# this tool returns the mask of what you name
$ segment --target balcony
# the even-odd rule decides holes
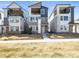
[[[17,8],[12,8],[14,9],[9,9],[8,11],[8,15],[11,16],[23,16],[23,11],[21,9]]]
[[[70,8],[66,7],[60,7],[59,12],[61,14],[66,14],[70,13]]]

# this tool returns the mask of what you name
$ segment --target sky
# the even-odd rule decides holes
[[[73,6],[77,6],[75,7],[74,16],[75,20],[78,19],[79,19],[79,1],[42,1],[42,5],[48,7],[48,16],[50,16],[50,15],[53,10],[53,9],[56,5],[57,4],[71,4]],[[16,1],[17,4],[21,6],[26,10],[28,11],[28,6],[37,2],[39,1]],[[0,1],[0,11],[3,11],[3,8],[5,8],[13,1]]]

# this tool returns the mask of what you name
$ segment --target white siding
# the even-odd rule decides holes
[[[23,31],[24,29],[24,21],[22,17],[18,16],[9,16],[9,30],[10,32],[10,27],[13,26],[18,26],[19,27],[19,31]],[[15,20],[18,19],[20,21],[18,22],[10,22],[10,20]]]

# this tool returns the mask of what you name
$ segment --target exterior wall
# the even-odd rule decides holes
[[[57,32],[69,32],[69,23],[71,20],[70,14],[62,14],[57,17],[58,18],[57,23]],[[60,17],[62,16],[68,16],[68,21],[63,21],[65,20],[61,21]],[[61,30],[61,25],[66,27],[67,29],[68,30],[63,30],[65,29]],[[64,27],[63,26],[63,28],[64,28]]]
[[[1,15],[0,16],[1,17],[0,20],[0,34],[4,33],[2,32],[6,30],[4,28],[3,30],[4,20],[4,13],[2,12],[0,12]]]
[[[21,16],[19,16],[15,15],[17,16],[12,16],[8,15],[8,12],[9,8],[19,8],[23,11],[22,9],[17,3],[13,2],[9,5],[8,6],[7,8],[4,8],[4,23],[5,27],[4,25],[6,33],[11,33],[11,34],[16,33],[22,33],[20,32],[24,31],[24,18]],[[16,30],[15,29],[16,26],[18,29],[18,31],[11,31],[11,29],[13,26],[15,28],[13,29],[12,30]],[[16,22],[17,19],[19,22]],[[23,13],[23,15],[24,15],[24,14]],[[9,31],[10,32],[8,32],[8,31]]]
[[[71,29],[71,33],[79,33],[79,24],[73,24],[73,25]]]
[[[8,17],[7,12],[8,11],[7,8],[4,8],[4,18],[7,18]]]
[[[36,4],[34,5],[29,7],[29,18],[28,23],[29,27],[32,27],[32,32],[35,33],[42,33],[42,29],[43,28],[44,29],[48,29],[44,26],[48,26],[47,23],[48,12],[48,8],[45,7],[40,4]],[[40,14],[35,15],[31,13],[31,8],[40,8]],[[29,22],[29,19],[30,21],[32,16],[34,18],[33,21]],[[45,13],[43,15],[42,13],[42,9],[43,9]],[[32,22],[36,20],[36,18],[38,18],[37,22]],[[46,30],[43,31],[44,33]],[[36,29],[37,26],[38,29]]]
[[[58,15],[57,19],[58,17],[57,24],[57,32],[69,32],[69,23],[71,20],[71,13],[65,14],[59,14],[59,11],[60,7],[67,7],[67,5],[63,5],[65,6],[59,6],[57,12]],[[68,16],[68,20],[66,21],[63,20],[62,22],[60,17],[62,16]],[[67,29],[68,30],[63,30],[65,29],[61,30],[61,25],[66,27]]]
[[[9,16],[9,30],[11,33],[11,27],[14,26],[16,27],[17,26],[19,30],[18,32],[20,33],[22,33],[20,32],[24,30],[24,26],[23,19],[21,16]],[[11,20],[16,20],[16,19],[20,22],[11,22]]]
[[[67,14],[61,14],[59,12],[60,7],[69,7],[70,5],[59,5],[55,7],[55,9],[53,9],[57,11],[57,14],[52,17],[53,19],[52,19],[52,21],[50,22],[51,24],[50,24],[50,30],[51,32],[69,32],[69,22],[73,21],[74,20],[74,17],[73,16],[75,15],[71,15],[74,14],[74,9],[70,9],[70,13],[67,13]],[[61,18],[60,18],[62,16],[64,17],[64,16],[68,16],[68,20],[66,21],[66,20],[61,20]],[[63,27],[63,29],[61,30],[61,27]],[[65,26],[66,30],[64,29]],[[71,18],[72,16],[73,18]],[[72,11],[71,11],[72,10]],[[55,12],[54,12],[55,13]],[[54,17],[54,18],[53,18]]]
[[[38,24],[39,20],[42,20],[40,19],[39,18],[36,22],[35,19],[36,21],[36,17],[41,18],[41,15],[40,14],[36,15],[32,14],[31,12],[31,8],[42,8],[39,6],[42,6],[38,4],[30,7],[29,8],[29,20],[27,21],[29,28],[32,27],[32,32],[35,33],[40,33],[40,28],[39,30],[40,26],[40,23],[38,27]],[[31,16],[32,17],[34,18],[32,22],[31,20]],[[38,28],[38,32],[36,29],[36,25]]]
[[[0,26],[0,34],[2,34],[2,26]]]
[[[1,25],[5,24],[4,23],[4,13],[2,12],[0,12],[1,15],[0,24]]]

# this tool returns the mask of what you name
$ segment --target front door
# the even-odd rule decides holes
[[[45,27],[42,27],[42,33],[45,33]]]

